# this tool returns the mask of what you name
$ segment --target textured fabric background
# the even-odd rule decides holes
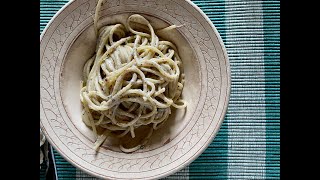
[[[218,30],[226,46],[230,60],[232,80],[232,88],[229,106],[226,117],[218,134],[214,140],[205,152],[189,166],[177,173],[166,178],[167,179],[280,179],[280,0],[193,0],[194,3],[199,6],[212,21]],[[74,167],[60,156],[55,150],[54,153],[58,179],[96,179]],[[40,0],[40,34],[52,16],[69,0]]]

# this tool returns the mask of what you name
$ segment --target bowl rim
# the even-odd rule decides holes
[[[208,138],[206,142],[202,146],[193,156],[184,163],[183,163],[174,169],[163,174],[159,174],[151,178],[163,178],[173,174],[188,166],[204,152],[209,146],[213,141],[220,130],[221,126],[225,119],[229,105],[231,90],[231,71],[229,57],[224,43],[219,32],[218,31],[211,20],[209,18],[195,3],[190,0],[183,0],[193,7],[196,11],[200,13],[202,17],[210,26],[216,36],[218,41],[220,45],[225,59],[226,73],[226,96],[222,111],[220,115],[220,118],[217,124],[215,132],[212,136]],[[47,133],[41,122],[40,118],[40,128],[44,133],[47,140],[58,153],[66,160],[74,166],[87,173],[95,177],[102,178],[107,178],[99,174],[95,174],[95,173],[82,166],[71,160],[65,154],[61,152],[59,148],[56,147],[56,145]],[[78,0],[70,0],[57,11],[54,15],[49,21],[43,30],[40,35],[40,46],[41,48],[41,43],[44,36],[46,32],[51,25],[60,14],[69,6]],[[41,64],[41,58],[40,61]]]

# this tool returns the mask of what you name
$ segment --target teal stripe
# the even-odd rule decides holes
[[[214,140],[204,152],[204,153],[197,158],[194,162],[190,164],[189,169],[189,179],[227,179],[228,171],[228,135],[229,133],[227,124],[229,120],[229,116],[227,115],[223,123],[219,132]],[[194,3],[202,9],[213,23],[217,29],[225,43],[226,38],[225,33],[226,28],[225,27],[224,15],[225,11],[225,4],[224,0],[209,1],[197,0],[193,0]]]
[[[56,13],[59,10],[70,0],[59,0],[61,1],[55,0],[56,1],[50,0],[40,0],[40,35],[49,21]]]
[[[41,165],[40,174],[40,180],[45,180],[46,179],[45,175],[46,167],[47,169],[46,163],[42,163]]]
[[[265,69],[265,73],[266,81],[270,81],[265,85],[266,91],[266,104],[272,104],[277,105],[272,107],[272,113],[269,111],[271,110],[270,106],[266,106],[266,114],[267,118],[266,129],[266,138],[267,142],[266,151],[266,171],[267,179],[280,179],[280,101],[279,97],[280,93],[280,88],[279,84],[280,80],[280,73],[275,74],[271,73],[273,69]],[[280,68],[280,24],[280,0],[274,1],[266,0],[263,5],[264,17],[263,16],[264,21],[265,47],[265,66],[272,66],[272,68],[279,70]],[[274,86],[277,85],[277,90],[275,93]]]
[[[53,152],[56,164],[56,168],[58,179],[67,180],[75,180],[76,178],[76,168],[73,166],[68,162],[54,149]]]

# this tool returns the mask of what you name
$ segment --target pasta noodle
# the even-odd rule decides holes
[[[143,147],[151,136],[154,130],[158,129],[168,118],[171,113],[171,107],[181,109],[186,107],[186,102],[180,97],[183,89],[185,76],[180,70],[182,63],[174,44],[168,41],[162,40],[155,33],[160,32],[169,31],[177,27],[175,25],[155,31],[147,19],[140,15],[136,14],[131,15],[127,20],[126,25],[120,24],[109,25],[98,28],[97,24],[98,20],[98,13],[101,6],[102,0],[99,0],[96,9],[94,20],[94,26],[97,37],[97,44],[95,53],[85,64],[83,70],[83,79],[80,94],[80,98],[83,107],[82,118],[83,122],[92,129],[97,138],[93,148],[97,150],[109,135],[114,135],[120,138],[128,134],[133,138],[135,137],[135,129],[141,126],[148,126],[150,130],[144,140],[134,147],[130,148],[126,148],[120,144],[120,150],[127,153],[135,151]]]

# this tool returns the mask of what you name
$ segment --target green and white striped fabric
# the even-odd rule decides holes
[[[212,21],[218,30],[226,46],[231,64],[232,86],[230,101],[228,111],[224,122],[217,136],[205,152],[189,166],[177,173],[166,178],[167,179],[280,179],[280,0],[193,0],[193,2],[203,10]],[[55,161],[57,168],[58,179],[96,179],[74,167],[66,161],[55,151]],[[40,33],[52,17],[68,0],[40,0]]]

